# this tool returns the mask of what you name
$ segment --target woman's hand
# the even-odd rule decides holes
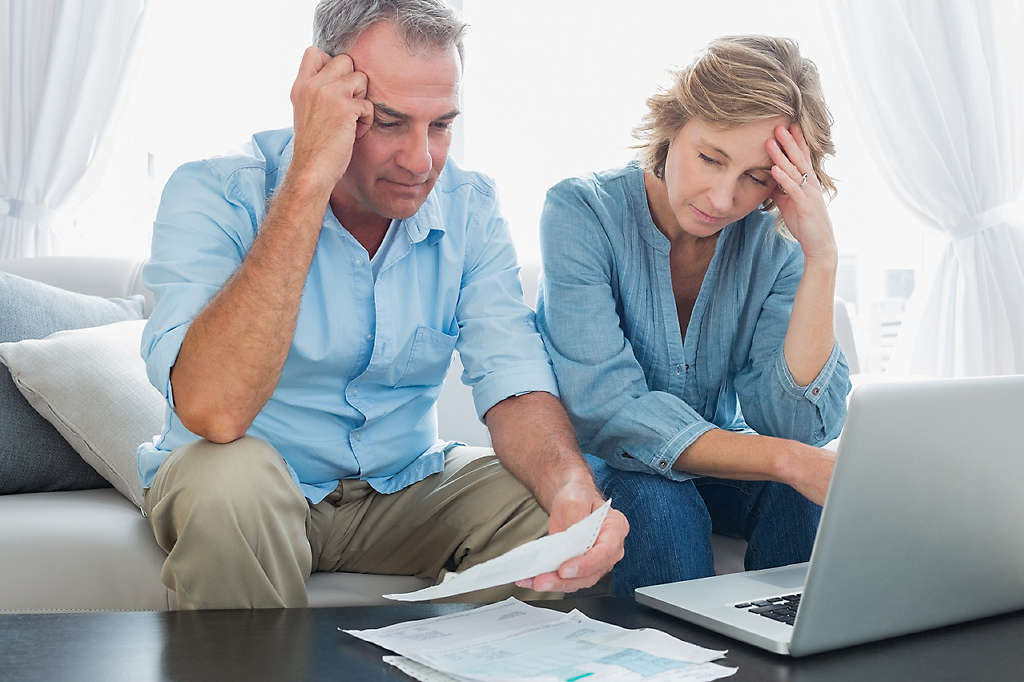
[[[803,444],[796,441],[783,441],[788,447],[784,465],[779,480],[789,485],[805,497],[819,506],[824,504],[835,463],[835,455],[832,451]]]
[[[813,170],[809,149],[799,126],[794,123],[788,127],[776,126],[774,138],[766,142],[767,150],[774,164],[771,170],[772,176],[778,185],[771,197],[778,206],[787,227],[802,247],[806,264],[830,264],[834,268],[838,258],[833,229],[827,210],[821,185]]]

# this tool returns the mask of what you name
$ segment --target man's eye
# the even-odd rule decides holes
[[[444,121],[438,121],[433,123],[432,125],[435,129],[444,130],[449,130],[453,125],[453,121],[449,120]]]
[[[390,128],[394,128],[400,125],[400,123],[396,121],[383,121],[378,119],[374,121],[374,125],[379,128],[383,128],[386,129]]]
[[[719,165],[718,161],[709,157],[702,153],[697,154],[701,160],[708,164],[715,165]]]

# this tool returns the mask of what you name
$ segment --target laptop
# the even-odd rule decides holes
[[[856,388],[850,397],[848,416],[810,561],[802,564],[640,588],[634,593],[638,602],[731,637],[780,654],[801,656],[952,624],[1024,608],[1024,376],[876,383]]]

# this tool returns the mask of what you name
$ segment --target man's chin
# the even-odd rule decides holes
[[[382,213],[393,219],[403,219],[411,217],[420,209],[429,195],[429,189],[421,189],[416,192],[402,193],[406,196],[396,196],[395,193],[388,193],[388,196],[381,197],[379,204],[384,210]]]

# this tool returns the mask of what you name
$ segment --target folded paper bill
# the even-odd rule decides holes
[[[512,599],[466,611],[369,630],[344,630],[349,634],[393,651],[399,656],[385,656],[383,660],[422,682],[560,682],[580,680],[587,682],[707,682],[732,675],[738,669],[711,663],[727,653],[703,648],[652,629],[631,630],[595,620],[575,610],[569,613],[529,605]]]
[[[502,555],[458,573],[448,573],[441,583],[409,593],[382,595],[386,598],[403,601],[420,601],[441,598],[506,584],[556,570],[564,562],[587,551],[593,546],[611,504],[610,500],[589,515],[564,531],[546,536],[517,547]]]

